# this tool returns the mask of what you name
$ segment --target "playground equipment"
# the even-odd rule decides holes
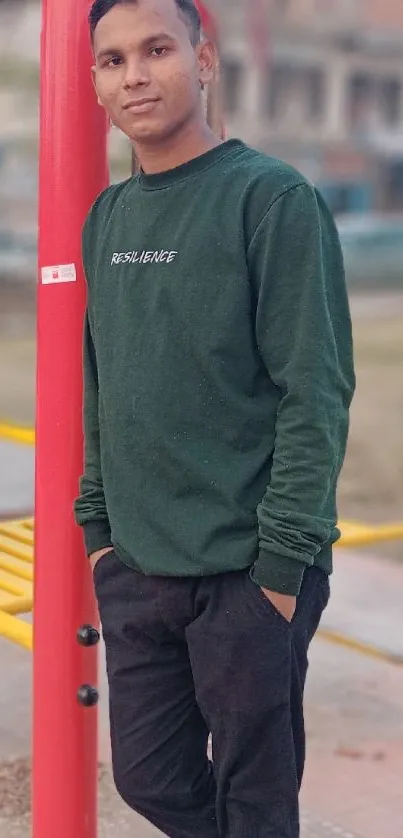
[[[22,619],[19,615],[31,613],[33,606],[33,549],[34,543],[33,520],[12,522],[0,522],[0,634],[30,650],[33,644],[31,624]]]
[[[85,559],[81,535],[73,520],[72,506],[82,468],[82,407],[81,337],[85,302],[85,287],[81,264],[81,228],[93,200],[108,184],[107,153],[107,126],[105,114],[97,104],[92,87],[90,69],[92,62],[87,20],[89,0],[42,0],[39,234],[38,328],[35,509],[33,777],[33,838],[95,838],[97,815],[97,715],[94,706],[97,671],[96,647],[85,648],[77,643],[77,632],[83,624],[97,625],[97,613],[88,563]]]
[[[20,616],[33,610],[33,563],[34,523],[32,518],[23,520],[0,523],[0,634],[30,650],[33,648],[32,625]],[[342,538],[337,546],[339,551],[343,548],[356,548],[378,544],[390,541],[403,540],[403,524],[394,524],[374,526],[368,526],[359,522],[341,521]],[[341,644],[357,648],[357,641],[351,638],[338,638]],[[387,657],[380,649],[374,656]],[[322,633],[323,636],[335,643],[335,638]],[[360,651],[365,652],[365,644],[360,644]]]

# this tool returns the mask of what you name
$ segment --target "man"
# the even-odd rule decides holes
[[[319,194],[297,171],[234,140],[221,143],[206,124],[201,91],[214,75],[214,46],[200,39],[200,20],[191,0],[95,0],[90,16],[95,61],[94,78],[98,98],[112,120],[131,140],[141,167],[139,175],[104,191],[91,210],[83,233],[83,255],[89,290],[84,349],[85,405],[85,469],[75,510],[92,564],[106,647],[114,776],[123,800],[172,838],[298,838],[298,795],[304,763],[303,695],[309,646],[328,600],[333,544],[337,539],[335,489],[344,457],[354,382],[351,327],[340,246],[334,223]],[[213,763],[206,758],[209,733],[213,743]]]

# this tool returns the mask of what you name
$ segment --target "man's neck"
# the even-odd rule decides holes
[[[192,126],[184,131],[178,136],[170,138],[165,145],[158,145],[134,144],[134,150],[139,164],[144,174],[156,174],[173,169],[198,157],[221,144],[221,140],[216,136],[207,124],[196,129]]]

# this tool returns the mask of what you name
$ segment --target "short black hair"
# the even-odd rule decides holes
[[[186,23],[190,32],[192,44],[195,46],[199,43],[201,35],[201,18],[198,10],[193,0],[174,0],[174,1]],[[111,10],[118,5],[125,5],[136,4],[137,0],[94,0],[89,15],[89,21],[91,36],[93,40],[95,30],[101,19]]]

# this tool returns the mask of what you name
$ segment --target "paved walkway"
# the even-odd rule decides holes
[[[303,814],[302,838],[403,838],[402,784],[403,768],[403,670],[385,663],[362,657],[354,652],[329,645],[318,638],[313,646],[306,702],[308,747],[308,762],[302,798]],[[0,670],[8,673],[7,683],[2,679],[0,706],[0,752],[4,760],[27,755],[29,750],[31,662],[28,653],[0,641]],[[124,838],[157,838],[158,833],[126,809],[115,793],[108,768],[100,783],[100,838],[110,838],[111,834]],[[17,811],[24,813],[4,818],[0,810],[0,838],[29,838],[28,795],[23,801],[19,799]],[[107,726],[107,690],[103,675],[101,685],[100,729],[101,755],[108,765],[109,757]]]
[[[403,774],[403,668],[358,653],[318,638],[313,645],[306,700],[308,751],[308,761],[302,797],[302,838],[403,838],[402,778]],[[336,572],[332,582],[333,596],[323,622],[323,627],[377,646],[396,655],[403,655],[403,614],[401,605],[403,585],[403,565],[341,550],[336,555]],[[4,805],[4,762],[27,757],[30,746],[31,658],[27,652],[0,639],[0,838],[29,838],[29,789],[28,776],[22,783],[23,767],[20,773],[14,803]],[[100,714],[100,735],[101,757],[106,766],[100,784],[100,838],[117,835],[121,838],[156,838],[160,834],[130,812],[117,797],[110,778],[107,709],[107,689],[104,671],[102,666]],[[0,444],[0,513],[14,514],[28,511],[32,503],[33,458],[31,450]]]

